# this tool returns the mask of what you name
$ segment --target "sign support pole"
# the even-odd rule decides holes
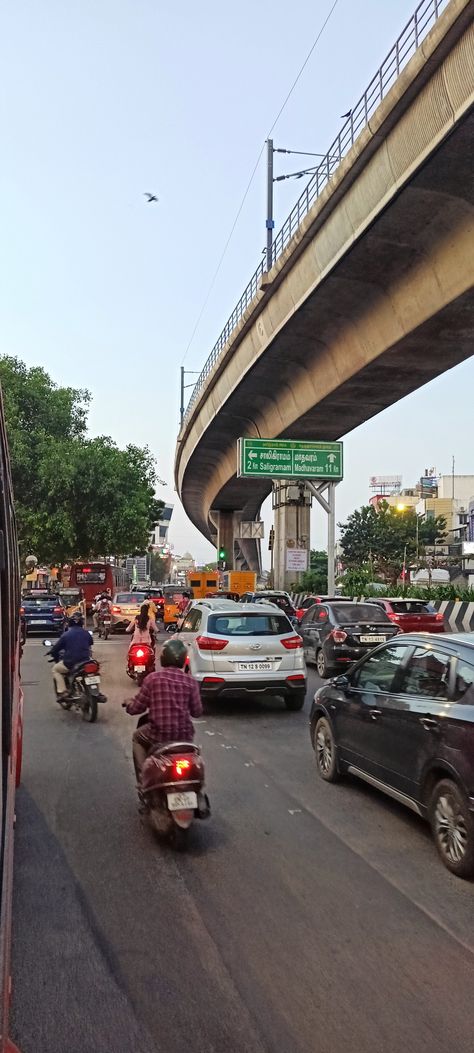
[[[327,514],[328,518],[328,592],[329,596],[333,596],[335,591],[335,539],[336,517],[335,489],[337,484],[334,482],[326,482],[317,487],[309,480],[305,480],[305,484]],[[328,493],[328,497],[327,501],[322,495],[322,491],[327,489]]]

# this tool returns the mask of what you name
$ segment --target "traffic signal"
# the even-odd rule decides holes
[[[221,560],[225,560],[226,558],[226,552],[225,548],[221,547],[219,550],[218,555],[218,559]]]
[[[218,551],[218,570],[225,570],[227,566],[227,553],[225,548],[221,546]]]

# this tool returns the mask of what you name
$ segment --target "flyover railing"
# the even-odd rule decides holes
[[[423,40],[451,0],[422,0],[362,96],[349,113],[347,119],[278,233],[274,240],[270,259],[260,262],[217,340],[195,384],[185,412],[184,424],[188,418],[204,384],[232,333],[257,293],[264,273],[271,268],[287,246],[315,201],[319,196],[360,133],[367,125],[372,114],[386,95]]]

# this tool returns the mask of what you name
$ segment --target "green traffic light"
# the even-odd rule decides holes
[[[226,552],[224,548],[220,548],[219,551],[218,556],[220,560],[226,559],[225,558],[226,556]]]

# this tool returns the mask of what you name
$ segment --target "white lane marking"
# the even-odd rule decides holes
[[[228,745],[221,743],[221,748],[223,748],[227,750],[236,749],[238,748],[236,746]]]
[[[244,766],[248,768],[256,766],[252,763],[254,762],[244,762]]]
[[[302,809],[297,808],[295,809],[288,809],[289,814],[293,816],[294,815],[302,812]]]
[[[212,737],[213,736],[215,735],[215,732],[207,730],[205,730],[205,734]]]

